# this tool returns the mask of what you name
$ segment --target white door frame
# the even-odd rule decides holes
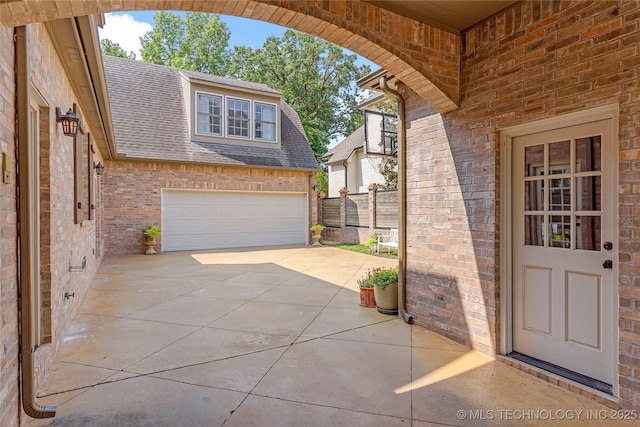
[[[512,305],[513,289],[513,278],[512,211],[511,197],[512,187],[512,142],[514,138],[534,133],[568,127],[601,120],[611,120],[613,140],[612,149],[616,151],[614,158],[617,159],[619,127],[618,120],[619,108],[616,104],[603,106],[528,123],[497,129],[500,146],[500,198],[501,202],[500,225],[500,302],[501,310],[499,319],[500,323],[500,344],[498,350],[501,354],[509,354],[513,349],[513,314]],[[619,333],[618,323],[619,309],[618,274],[618,257],[619,249],[613,253],[614,259],[614,303],[613,312],[616,317],[613,322],[614,327],[612,332],[614,345],[612,357],[615,370],[612,387],[614,396],[619,396],[619,375],[617,374]],[[619,162],[615,161],[612,177],[617,185],[619,181]],[[619,225],[615,224],[614,248],[620,248],[618,243],[619,237]],[[618,218],[618,191],[614,195],[614,218]]]

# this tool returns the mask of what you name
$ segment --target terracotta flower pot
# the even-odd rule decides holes
[[[394,283],[389,285],[384,289],[378,286],[374,286],[374,292],[377,308],[380,313],[387,314],[398,314],[398,283]]]
[[[374,294],[374,288],[366,288],[360,287],[360,304],[361,306],[371,308],[376,307],[376,302]]]

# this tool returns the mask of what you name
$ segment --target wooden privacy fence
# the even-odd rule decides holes
[[[361,243],[365,241],[375,232],[383,232],[389,229],[398,227],[398,197],[397,190],[378,190],[377,185],[373,184],[369,187],[369,192],[349,195],[346,188],[341,189],[339,197],[318,199],[318,212],[321,223],[327,227],[323,232],[323,239],[354,243]]]
[[[365,227],[369,227],[369,194],[367,193],[360,194],[348,195],[346,197],[346,226]]]

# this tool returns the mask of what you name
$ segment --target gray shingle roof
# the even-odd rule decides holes
[[[327,163],[330,164],[341,162],[347,160],[354,150],[364,147],[365,135],[365,130],[363,125],[326,153],[322,158],[327,159]]]
[[[180,73],[188,77],[217,84],[275,95],[280,93],[264,85],[224,78],[116,57],[104,55],[103,59],[111,109],[118,157],[141,159],[247,166],[262,166],[283,168],[320,169],[296,112],[284,102],[280,100],[281,122],[281,148],[237,146],[231,144],[191,141]]]

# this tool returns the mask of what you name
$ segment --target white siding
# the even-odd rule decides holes
[[[329,165],[328,169],[329,191],[328,197],[339,197],[340,195],[339,190],[345,186],[344,171],[344,167],[340,164],[336,164],[332,165]]]

